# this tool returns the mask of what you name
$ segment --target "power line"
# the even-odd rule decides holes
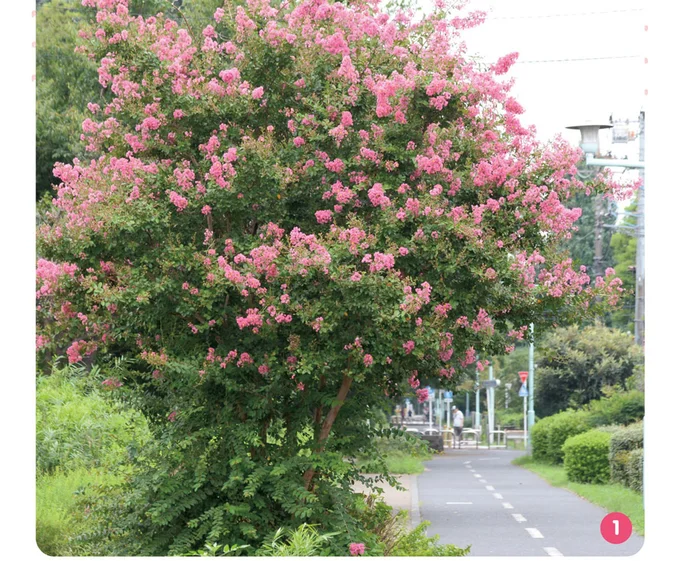
[[[603,11],[584,12],[574,13],[543,14],[511,16],[492,16],[485,19],[488,20],[503,20],[526,19],[553,18],[554,17],[569,17],[586,16],[620,13],[640,12],[645,10],[641,8],[637,8],[635,9],[627,9]]]
[[[642,55],[624,55],[620,56],[589,57],[577,58],[553,59],[520,60],[519,60],[514,64],[548,63],[576,62],[585,61],[602,60],[625,59],[643,58]]]

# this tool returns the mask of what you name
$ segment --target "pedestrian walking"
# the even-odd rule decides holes
[[[406,407],[402,405],[401,410],[401,425],[404,426],[405,422],[406,411]]]
[[[464,414],[455,405],[452,407],[453,419],[454,441],[454,448],[456,439],[458,442],[458,448],[460,449],[461,446],[462,434],[464,423]]]

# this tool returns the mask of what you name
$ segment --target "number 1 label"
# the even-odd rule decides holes
[[[603,538],[608,542],[612,544],[621,544],[628,540],[632,534],[632,523],[629,517],[622,513],[618,512],[614,512],[606,515],[602,520],[600,526],[600,531]]]

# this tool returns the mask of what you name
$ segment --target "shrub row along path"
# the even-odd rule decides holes
[[[610,544],[600,535],[600,524],[607,511],[564,489],[554,487],[538,476],[510,462],[523,451],[503,450],[481,450],[447,449],[444,454],[426,463],[426,471],[417,478],[418,497],[422,519],[432,521],[427,535],[439,534],[441,543],[450,543],[462,547],[472,545],[470,555],[479,556],[628,556],[640,551],[644,539],[635,533],[623,544]]]

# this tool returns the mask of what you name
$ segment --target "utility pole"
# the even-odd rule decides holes
[[[645,181],[644,168],[641,168],[639,172],[642,183],[638,191],[637,220],[636,267],[635,269],[636,279],[635,312],[635,318],[634,322],[635,330],[635,342],[639,345],[644,345],[645,322],[645,224]],[[640,162],[644,162],[645,150],[645,114],[644,110],[640,112],[639,121],[639,158]]]

